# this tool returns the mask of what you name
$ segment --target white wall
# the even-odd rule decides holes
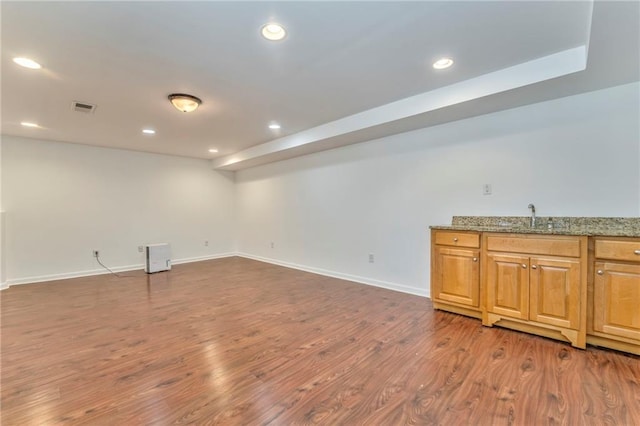
[[[7,287],[6,279],[5,275],[6,271],[5,260],[5,237],[4,239],[5,232],[4,230],[5,226],[5,222],[4,218],[5,216],[2,205],[2,139],[0,139],[0,290],[1,290]]]
[[[234,174],[212,171],[208,161],[13,137],[2,136],[2,207],[5,212],[5,252],[7,284],[11,284],[103,272],[92,256],[92,249],[98,249],[105,264],[118,270],[142,267],[143,258],[137,247],[148,243],[170,242],[174,261],[216,257],[234,252]],[[209,240],[209,246],[205,248],[204,240]]]
[[[235,175],[211,170],[208,161],[5,136],[1,139],[0,208],[5,211],[5,228],[0,230],[1,275],[11,284],[103,272],[91,256],[92,249],[99,249],[104,263],[116,269],[141,268],[143,258],[136,248],[142,244],[169,241],[172,245],[174,260],[194,260],[238,253],[256,258],[423,295],[428,295],[429,271],[429,225],[449,223],[452,215],[528,215],[527,203],[535,202],[539,215],[598,216],[640,216],[640,87],[637,83],[456,122],[241,171]],[[494,195],[482,196],[482,183],[492,183]],[[368,254],[375,254],[375,264],[368,263]]]
[[[238,222],[238,249],[244,255],[423,295],[429,294],[429,225],[450,223],[452,215],[528,215],[528,203],[535,203],[539,215],[578,216],[640,216],[640,172],[639,87],[637,83],[477,117],[237,172],[236,179]],[[482,183],[492,183],[493,195],[482,196]],[[368,263],[369,253],[375,254],[375,264]]]
[[[5,216],[4,212],[0,210],[0,289],[7,288],[8,284],[6,282],[5,272],[6,272],[5,260],[4,235],[5,220]]]

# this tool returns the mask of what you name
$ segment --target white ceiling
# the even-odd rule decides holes
[[[485,113],[640,80],[640,2],[582,1],[528,1],[494,2],[479,1],[365,2],[17,2],[1,1],[2,45],[2,134],[211,159],[215,167],[233,170]],[[170,92],[191,93],[204,101],[195,113],[181,114],[166,100]],[[289,35],[281,42],[268,42],[259,35],[260,27],[271,20],[282,23]],[[40,62],[44,68],[37,71],[17,67],[11,58],[24,55]],[[97,104],[96,113],[89,115],[71,111],[72,100]],[[442,55],[456,60],[452,69],[436,71],[430,65]],[[42,128],[22,128],[20,121],[36,121]],[[274,119],[283,127],[277,133],[266,127]],[[158,131],[151,136],[140,133],[145,126]],[[219,154],[209,154],[208,148],[218,148]]]

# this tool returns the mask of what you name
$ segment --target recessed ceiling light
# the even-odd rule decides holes
[[[18,58],[13,58],[13,61],[17,64],[23,67],[31,69],[39,69],[43,67],[40,64],[29,58],[17,57]]]
[[[142,133],[147,134],[154,134],[156,133],[155,130],[151,129],[144,129],[143,128]]]
[[[275,122],[268,125],[269,129],[276,130],[281,129],[281,125]]]
[[[436,69],[445,69],[449,67],[453,64],[453,60],[449,58],[442,58],[433,63],[433,68]]]
[[[218,153],[218,149],[209,149],[208,151],[211,153]]]
[[[282,25],[275,23],[268,23],[263,26],[261,30],[261,35],[265,38],[272,41],[276,41],[284,39],[286,35],[286,31]]]
[[[20,124],[25,127],[37,128],[41,127],[38,124],[30,122],[21,122]]]

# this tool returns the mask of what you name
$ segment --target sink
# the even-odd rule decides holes
[[[542,230],[567,229],[569,226],[569,221],[559,218],[540,218],[533,229]],[[551,227],[549,227],[549,219],[551,219]]]

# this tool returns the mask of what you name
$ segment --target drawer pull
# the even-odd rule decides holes
[[[526,269],[527,267],[527,265],[525,264],[523,264],[521,265],[523,269]]]
[[[478,260],[477,256],[476,258],[475,256],[473,259],[473,262],[477,262]]]
[[[533,269],[537,269],[537,265],[532,265],[531,268]]]
[[[604,274],[603,270],[597,270],[597,274],[599,275],[603,275]]]
[[[634,253],[636,255],[640,255],[640,250],[635,250]]]
[[[458,238],[456,237],[457,238],[453,238],[453,240],[454,242],[458,242]]]

